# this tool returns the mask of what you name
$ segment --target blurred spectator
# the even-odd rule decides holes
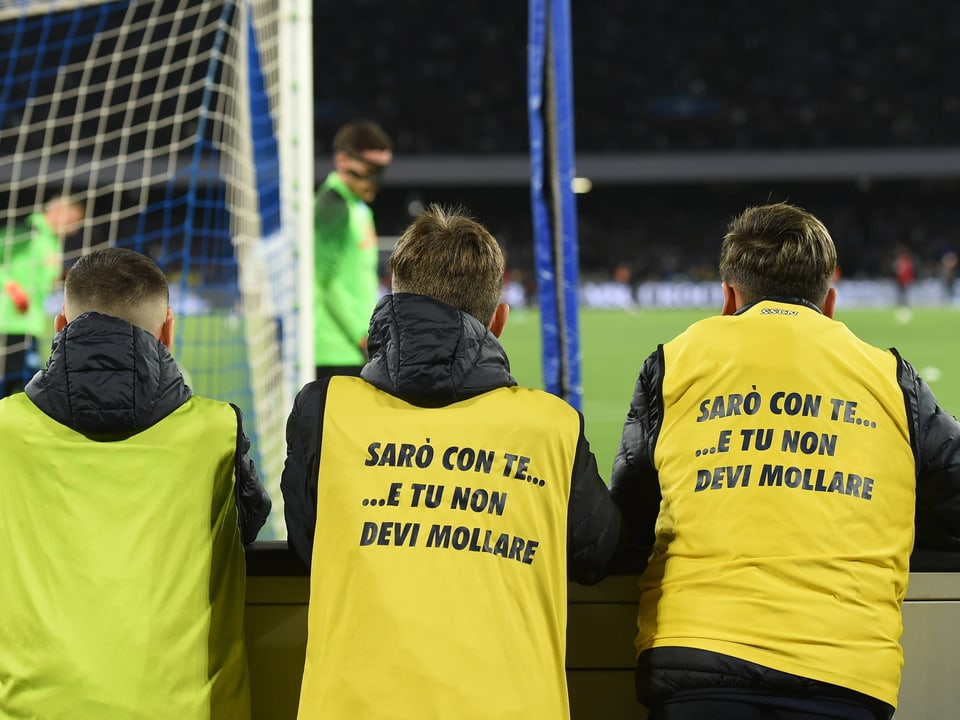
[[[955,297],[955,288],[958,260],[958,254],[951,250],[944,253],[941,258],[941,271],[940,275],[943,286],[943,295],[944,303],[948,305],[952,305]]]
[[[915,278],[914,262],[911,254],[907,248],[901,247],[894,261],[894,271],[897,287],[897,304],[901,307],[909,307],[909,289],[913,285]]]
[[[0,398],[21,391],[26,383],[40,367],[40,358],[37,349],[37,338],[46,334],[49,319],[44,310],[44,302],[62,274],[62,247],[65,237],[77,230],[84,217],[84,210],[81,204],[67,197],[57,196],[48,201],[42,211],[31,214],[24,225],[16,229],[0,243],[0,281],[3,291],[0,301]]]

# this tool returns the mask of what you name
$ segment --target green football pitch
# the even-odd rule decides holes
[[[632,311],[584,309],[580,314],[581,371],[586,432],[603,477],[608,477],[638,372],[643,361],[660,343],[670,339],[696,320],[715,314],[708,311],[639,310]],[[873,310],[844,310],[838,306],[836,318],[865,340],[880,347],[894,347],[916,368],[933,390],[943,408],[955,415],[960,414],[960,309],[916,308],[907,317],[893,309]],[[535,310],[514,310],[501,339],[510,359],[512,373],[522,385],[542,387],[540,317]]]

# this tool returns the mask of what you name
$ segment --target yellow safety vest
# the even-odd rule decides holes
[[[896,705],[902,665],[901,604],[907,587],[915,502],[915,467],[903,394],[898,384],[896,356],[861,342],[844,326],[803,305],[763,301],[741,315],[704,319],[664,347],[663,422],[654,456],[663,494],[652,561],[642,579],[637,651],[659,646],[685,646],[723,653],[778,670],[846,687]]]
[[[565,668],[567,511],[573,462],[580,431],[579,415],[562,400],[538,390],[505,387],[443,408],[427,409],[412,406],[356,378],[336,377],[330,381],[324,414],[318,489],[318,511],[313,553],[307,654],[298,717],[334,720],[443,719],[553,720],[569,717]]]
[[[239,536],[234,486],[237,423],[234,410],[227,404],[194,397],[159,423],[123,440],[95,441],[55,421],[36,408],[24,393],[0,400],[0,573],[0,718],[41,718],[45,720],[192,720],[249,718],[249,686],[243,637],[245,562]]]

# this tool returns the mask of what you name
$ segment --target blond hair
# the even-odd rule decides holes
[[[485,324],[489,323],[500,301],[503,286],[504,258],[500,246],[484,226],[469,216],[463,208],[447,209],[432,204],[416,218],[401,236],[391,256],[392,288],[395,293],[411,293],[429,296],[472,315]]]

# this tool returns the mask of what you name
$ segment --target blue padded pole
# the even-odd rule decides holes
[[[570,50],[569,0],[530,0],[528,37],[528,110],[531,164],[531,197],[534,237],[534,255],[541,317],[543,377],[546,390],[563,398],[579,410],[582,398],[580,367],[578,309],[578,254],[575,199],[572,190],[574,171],[573,108]]]

